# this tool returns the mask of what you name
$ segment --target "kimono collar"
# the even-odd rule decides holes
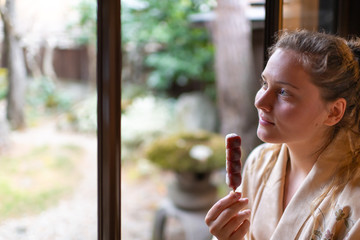
[[[293,197],[284,211],[276,228],[275,229],[271,239],[281,239],[285,236],[289,239],[295,239],[298,233],[306,221],[311,215],[311,209],[314,199],[321,195],[324,188],[330,183],[339,163],[342,159],[350,157],[352,147],[350,143],[348,134],[344,131],[340,131],[335,138],[321,154],[302,184]],[[287,161],[287,159],[283,159],[288,155],[282,151],[288,151],[287,147],[283,146],[280,153],[284,158],[279,161]]]

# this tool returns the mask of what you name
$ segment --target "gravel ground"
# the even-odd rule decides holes
[[[122,213],[121,220],[121,225],[122,239],[127,240],[150,240],[152,236],[153,225],[155,212],[160,203],[166,197],[166,182],[172,177],[166,174],[158,174],[153,172],[152,174],[141,173],[142,170],[139,170],[139,166],[124,166],[122,169],[122,181],[121,188],[122,196],[121,209]]]
[[[128,166],[124,166],[122,170],[122,240],[151,240],[154,227],[154,220],[156,211],[161,205],[170,203],[167,197],[167,186],[172,181],[174,176],[171,172],[162,172],[157,169],[153,169],[145,162],[140,162],[136,165]],[[203,221],[204,217],[204,212],[192,214],[192,217],[186,216],[187,223],[182,222],[172,216],[168,216],[165,226],[164,237],[167,240],[185,240],[184,225],[192,226],[195,224],[201,224],[201,228],[202,234],[196,231],[194,239],[199,240],[208,239],[210,238],[203,235],[208,233],[207,227]]]
[[[38,215],[30,216],[7,220],[0,223],[0,240],[97,240],[97,147],[96,136],[86,136],[75,134],[63,133],[57,132],[53,122],[37,128],[33,128],[17,132],[12,132],[10,136],[10,147],[17,149],[22,149],[26,151],[33,147],[48,144],[56,144],[71,143],[82,146],[86,151],[86,155],[83,162],[85,166],[82,173],[83,177],[79,185],[72,196],[66,198],[60,201],[57,205],[50,208]],[[122,240],[150,240],[152,236],[153,222],[155,212],[161,201],[165,199],[167,182],[172,178],[172,175],[167,173],[161,173],[147,164],[140,163],[137,165],[122,167],[122,213],[121,218]],[[170,230],[167,230],[166,235],[168,240],[182,240],[184,238],[177,222],[170,218],[168,225]]]
[[[60,133],[56,131],[51,123],[40,128],[32,129],[21,132],[15,132],[11,134],[11,145],[17,149],[22,148],[27,148],[39,144],[50,144],[73,143],[81,146],[87,151],[83,163],[87,166],[81,169],[83,177],[79,185],[73,195],[61,201],[56,205],[38,215],[6,220],[0,224],[0,240],[97,240],[97,165],[96,154],[97,145],[95,136],[88,136]]]
[[[27,130],[23,132],[16,132],[11,134],[11,144],[17,148],[26,149],[38,144],[59,144],[71,142],[82,146],[87,152],[84,162],[83,173],[83,178],[73,195],[64,199],[54,206],[38,215],[30,216],[7,220],[0,223],[0,240],[97,240],[97,147],[96,136],[87,136],[57,132],[52,124],[48,124],[39,128]],[[136,165],[127,165],[122,167],[122,177],[121,190],[122,194],[121,205],[121,230],[122,240],[152,240],[155,212],[162,202],[166,199],[167,191],[166,187],[173,177],[172,173],[162,172],[154,168],[145,162],[140,162]],[[166,240],[185,240],[182,224],[175,219],[169,218],[166,224],[165,234]]]

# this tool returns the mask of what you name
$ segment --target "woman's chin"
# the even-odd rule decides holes
[[[258,128],[257,133],[258,138],[262,141],[268,143],[280,143],[280,141],[274,136],[275,135],[268,132]]]

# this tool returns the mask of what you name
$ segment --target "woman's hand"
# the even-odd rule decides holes
[[[241,193],[237,192],[231,192],[231,193],[214,204],[212,208],[208,212],[205,218],[205,223],[208,225],[210,233],[215,236],[219,240],[239,240],[244,238],[249,229],[250,224],[249,220],[250,216],[250,210],[241,210],[248,204],[248,199],[244,198],[241,198]]]

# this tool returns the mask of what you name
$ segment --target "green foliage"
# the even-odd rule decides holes
[[[70,130],[78,132],[87,133],[97,133],[97,94],[94,94],[74,105],[59,118],[57,124],[58,129],[66,130]]]
[[[79,4],[74,7],[74,9],[78,14],[78,18],[73,22],[69,24],[68,29],[71,31],[75,31],[76,35],[75,39],[79,45],[96,44],[97,36],[97,0],[82,0]]]
[[[50,109],[62,111],[69,109],[72,103],[69,95],[65,92],[58,89],[55,83],[52,79],[44,77],[40,77],[42,78],[33,79],[29,85],[27,91],[27,103],[32,107],[38,109]]]
[[[7,95],[8,89],[7,71],[7,69],[5,68],[0,68],[0,100],[5,99]]]
[[[141,147],[161,136],[173,131],[175,127],[174,120],[175,122],[173,110],[174,104],[170,99],[164,99],[151,96],[145,96],[134,99],[124,110],[121,116],[121,149],[122,147],[121,156],[122,161],[127,161],[137,159],[140,157],[138,155],[141,151]]]
[[[146,150],[146,158],[154,163],[164,169],[172,170],[180,172],[182,171],[189,172],[204,172],[216,170],[225,166],[225,152],[224,139],[221,135],[203,131],[198,132],[188,133],[179,133],[160,138],[151,143]]]
[[[53,116],[65,113],[71,112],[73,107],[79,100],[82,96],[79,95],[81,92],[73,90],[71,85],[53,81],[51,78],[41,77],[42,78],[31,79],[28,85],[26,95],[26,107],[25,111],[26,117],[26,122],[28,126],[33,126],[39,124],[40,120],[44,118]],[[96,108],[92,109],[92,110],[96,116]]]
[[[196,2],[198,1],[184,0],[179,1],[169,0],[130,1],[137,4],[130,5],[128,1],[122,0],[122,44],[125,52],[128,46],[136,46],[137,49],[142,49],[147,53],[144,64],[150,69],[150,73],[147,83],[149,87],[156,90],[165,91],[169,89],[172,85],[185,85],[193,81],[203,81],[205,85],[211,88],[214,84],[214,79],[213,62],[214,50],[208,30],[203,27],[194,27],[189,19],[192,14],[199,13],[204,6],[209,6],[209,1]]]

